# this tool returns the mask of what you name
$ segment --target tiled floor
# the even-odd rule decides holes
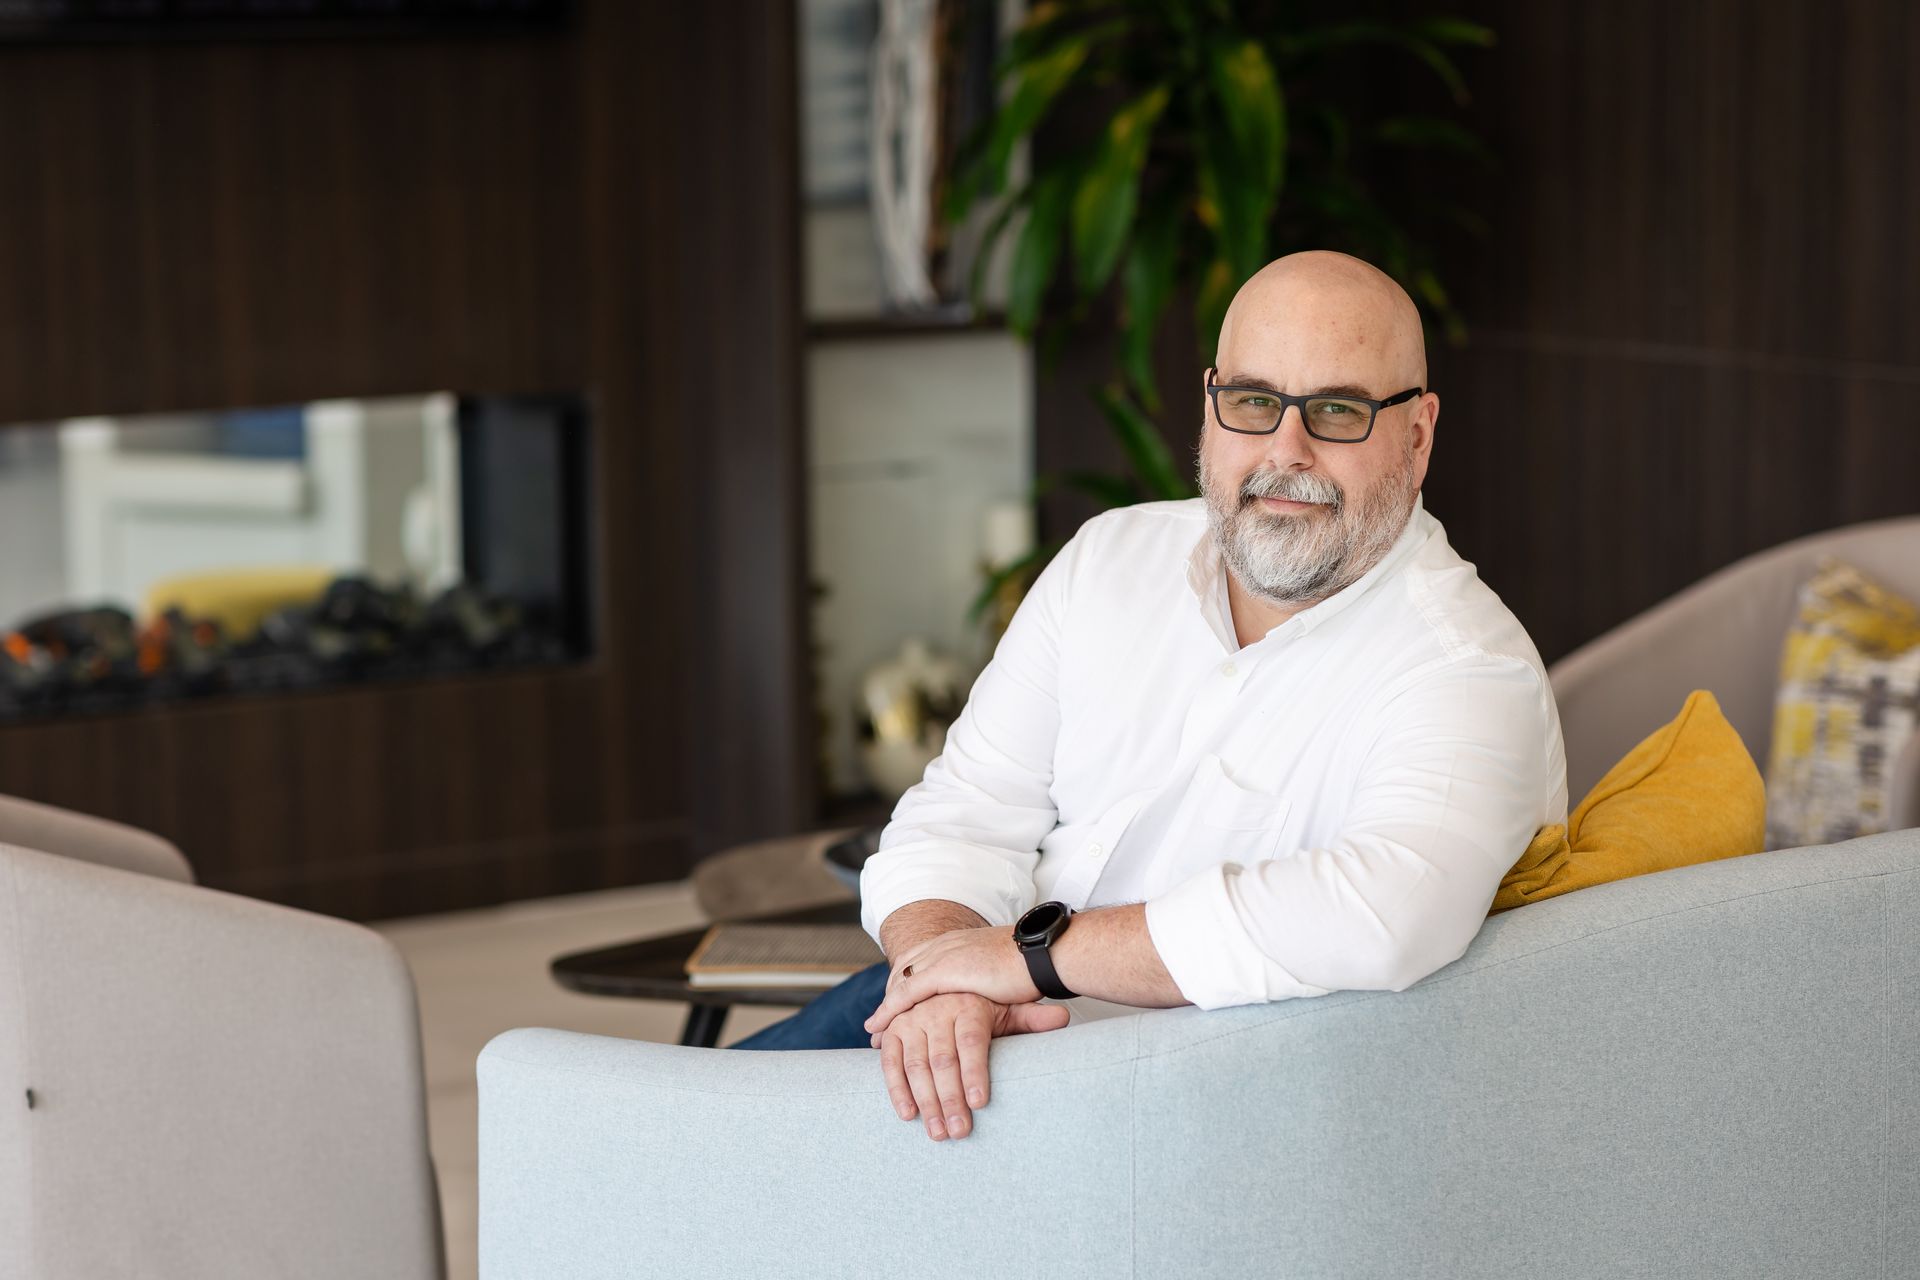
[[[472,1280],[476,1275],[477,1185],[475,1058],[492,1035],[518,1026],[546,1026],[653,1041],[676,1042],[684,1015],[684,1005],[582,996],[559,988],[547,974],[548,961],[564,952],[691,928],[704,921],[688,883],[680,882],[508,905],[484,910],[388,922],[375,926],[401,949],[412,969],[420,999],[432,1147],[438,1173],[448,1241],[449,1280]],[[724,1040],[737,1039],[785,1015],[783,1011],[744,1009],[729,1019]]]

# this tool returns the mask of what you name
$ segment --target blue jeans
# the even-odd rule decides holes
[[[884,961],[861,971],[821,994],[793,1015],[729,1047],[736,1049],[783,1050],[871,1048],[871,1037],[862,1025],[884,999],[890,968]]]

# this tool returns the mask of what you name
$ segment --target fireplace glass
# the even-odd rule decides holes
[[[177,700],[572,663],[590,656],[585,466],[588,424],[584,402],[572,396],[467,396],[443,392],[219,412],[98,417],[0,427],[0,721],[124,709]]]

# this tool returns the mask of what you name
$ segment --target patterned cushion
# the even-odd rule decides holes
[[[1767,777],[1769,849],[1824,844],[1885,830],[1888,805],[1887,768],[1915,729],[1920,710],[1920,607],[1880,586],[1847,564],[1825,559],[1802,591],[1798,614],[1785,641]]]

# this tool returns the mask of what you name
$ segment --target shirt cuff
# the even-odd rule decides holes
[[[952,901],[975,912],[991,927],[1011,925],[1038,900],[1030,876],[1022,885],[1007,867],[992,868],[984,878],[969,866],[971,849],[941,842],[900,845],[871,855],[861,874],[861,918],[863,927],[878,944],[881,924],[897,909],[921,900]]]
[[[1233,899],[1231,882],[1242,870],[1237,864],[1221,864],[1206,869],[1146,904],[1145,917],[1150,939],[1182,996],[1201,1009],[1214,1009],[1293,997],[1327,994],[1328,989],[1300,982],[1260,950],[1248,936]]]

